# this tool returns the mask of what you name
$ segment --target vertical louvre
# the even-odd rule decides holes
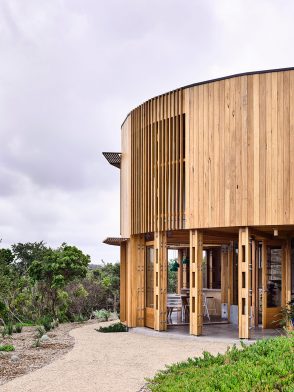
[[[183,111],[184,106],[182,89],[160,97],[150,100],[133,111],[131,116],[132,164],[132,234],[184,228],[185,213],[184,209],[185,165],[185,115]]]

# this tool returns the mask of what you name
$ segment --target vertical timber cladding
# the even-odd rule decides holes
[[[155,256],[154,269],[154,329],[159,331],[163,331],[167,329],[167,270],[168,264],[167,259],[166,232],[155,232],[154,245]]]
[[[185,224],[185,130],[184,97],[183,90],[178,90],[150,100],[135,109],[131,114],[132,182],[131,186],[132,202],[132,212],[131,229],[133,234],[151,232],[180,229],[184,228]]]
[[[217,81],[198,85],[185,89],[185,99],[187,131],[187,157],[189,157],[189,164],[187,181],[189,188],[187,204],[191,207],[186,211],[189,216],[188,228],[197,228],[262,225],[294,224],[294,70],[238,76]]]
[[[191,230],[190,233],[190,334],[197,335],[202,335],[203,319],[202,289],[202,271],[203,249],[203,235],[201,231],[197,230]]]
[[[249,228],[248,227],[244,228],[239,228],[239,238],[238,261],[238,300],[239,322],[239,338],[244,339],[250,339],[250,328],[252,297],[252,291],[251,287],[252,281],[252,252],[251,245]]]

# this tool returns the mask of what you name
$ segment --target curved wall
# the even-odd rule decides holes
[[[122,127],[121,210],[121,235],[127,237],[131,234],[187,228],[211,228],[235,226],[289,225],[294,223],[294,70],[290,69],[235,76],[188,87],[168,93],[150,100],[132,111],[127,118]]]

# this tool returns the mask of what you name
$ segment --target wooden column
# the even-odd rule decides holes
[[[202,272],[203,250],[203,235],[201,231],[197,230],[191,230],[190,233],[190,334],[195,335],[202,335],[203,319],[202,292]]]
[[[284,264],[282,280],[282,285],[284,284],[285,287],[284,292],[284,304],[288,304],[291,300],[291,272],[292,274],[291,267],[291,241],[292,240],[288,239],[285,245],[284,258]]]
[[[239,228],[239,240],[238,263],[238,287],[239,297],[238,301],[239,321],[239,338],[244,339],[250,339],[250,328],[251,306],[251,270],[252,266],[251,255],[251,249],[249,228],[248,227],[244,228]]]
[[[284,248],[283,257],[282,279],[282,306],[286,306],[291,300],[291,241],[292,240],[288,239],[285,244]]]
[[[228,271],[228,247],[226,246],[222,246],[221,249],[221,303],[228,303],[228,280],[229,276]]]
[[[181,290],[183,287],[183,266],[182,262],[183,258],[183,253],[182,249],[179,249],[178,252],[178,262],[179,266],[177,274],[177,293],[180,294],[181,294]]]
[[[136,254],[137,264],[136,262],[137,278],[136,280],[137,284],[137,299],[136,303],[137,307],[136,312],[136,326],[140,327],[144,327],[145,323],[145,265],[145,241],[143,236],[138,236],[136,243]]]
[[[154,329],[159,331],[163,331],[167,329],[167,263],[167,257],[166,236],[166,232],[156,232],[154,240],[155,259],[154,268]]]
[[[126,319],[128,327],[136,327],[136,320],[137,298],[136,292],[137,286],[137,240],[135,236],[131,236],[129,242],[128,246],[129,248],[127,254],[126,276],[127,275],[126,281],[127,291],[126,289],[127,295],[127,306]]]
[[[255,240],[252,240],[252,250],[251,254],[252,260],[252,316],[251,325],[254,326],[258,326],[258,268],[257,249],[257,245]]]
[[[234,246],[233,242],[231,242],[228,248],[228,320],[230,321],[230,310],[231,305],[233,302],[233,268]]]
[[[267,305],[267,244],[265,240],[263,240],[262,243],[262,324],[263,328],[267,328],[267,311],[266,313]]]
[[[125,243],[127,242],[121,243],[120,248],[120,321],[125,323],[126,319],[126,251],[127,243]]]

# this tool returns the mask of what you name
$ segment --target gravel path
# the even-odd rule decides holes
[[[157,337],[134,333],[123,333],[103,334],[95,331],[98,325],[92,324],[70,331],[70,335],[75,338],[75,344],[72,350],[61,358],[42,368],[11,381],[1,386],[1,392],[13,392],[17,391],[28,392],[52,391],[57,392],[137,392],[145,383],[144,378],[153,376],[157,370],[162,369],[167,364],[187,359],[189,357],[201,355],[204,350],[214,353],[226,351],[228,343],[206,341],[201,339],[195,340],[171,339],[167,337]]]

